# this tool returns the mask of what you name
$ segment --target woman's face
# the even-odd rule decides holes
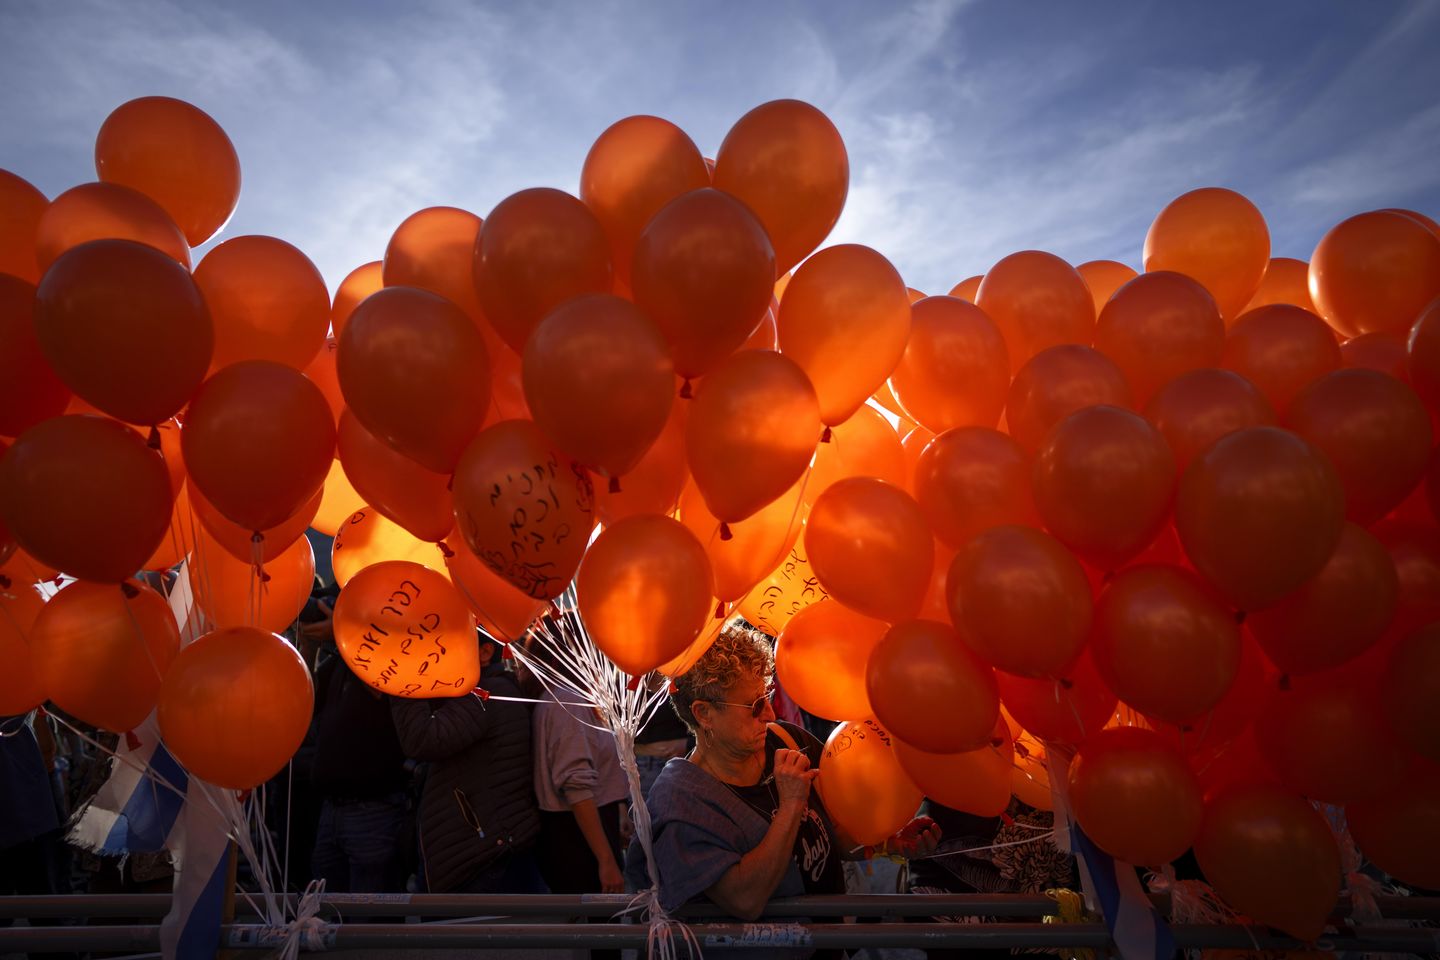
[[[769,678],[757,675],[741,679],[726,689],[722,696],[708,703],[710,707],[712,739],[719,745],[723,745],[739,753],[758,752],[764,749],[768,724],[776,719],[770,700],[771,686]]]

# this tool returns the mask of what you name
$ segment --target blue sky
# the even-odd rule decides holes
[[[952,2],[588,2],[532,4],[330,2],[173,3],[166,0],[0,0],[0,163],[52,195],[93,177],[92,139],[109,110],[135,95],[164,94],[191,100],[220,120],[239,149],[245,182],[239,208],[223,237],[257,232],[284,237],[310,254],[333,289],[351,268],[382,255],[389,235],[405,216],[425,206],[447,203],[482,215],[512,191],[539,184],[577,191],[580,166],[591,141],[614,120],[640,112],[676,121],[711,156],[733,120],[758,103],[781,97],[805,98],[830,114],[848,144],[853,169],[849,202],[831,242],[866,242],[891,257],[911,285],[936,294],[1016,249],[1045,248],[1073,262],[1110,257],[1138,266],[1145,228],[1167,200],[1195,186],[1222,185],[1245,192],[1268,216],[1276,255],[1307,258],[1326,228],[1354,212],[1392,205],[1440,214],[1440,4],[1425,2],[1051,2],[1047,0]]]

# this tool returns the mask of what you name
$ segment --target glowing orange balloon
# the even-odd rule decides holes
[[[685,526],[670,518],[639,515],[622,520],[600,534],[586,553],[576,577],[576,599],[587,628],[597,647],[624,672],[638,677],[683,653],[699,634],[710,615],[715,582],[703,546]]]
[[[118,584],[139,570],[167,535],[174,495],[163,459],[132,429],[114,421],[94,416],[59,416],[31,428],[14,441],[0,463],[0,518],[21,548],[42,562],[80,579]]]
[[[337,452],[348,479],[364,502],[421,540],[433,542],[443,540],[454,527],[454,515],[449,476],[430,471],[394,450],[370,434],[347,409],[341,419],[338,433]]]
[[[974,303],[996,323],[1007,344],[1011,373],[1016,372],[1033,357],[1046,349],[1064,344],[1088,345],[1093,341],[1096,317],[1092,297],[1084,281],[1071,265],[1049,253],[1030,250],[1012,254],[999,261],[984,276]]]
[[[1417,763],[1418,769],[1405,783],[1376,798],[1347,805],[1345,809],[1347,825],[1365,857],[1396,880],[1433,890],[1440,886],[1440,768]]]
[[[903,489],[875,478],[857,477],[838,481],[817,499],[806,524],[805,549],[816,574],[831,597],[869,616],[893,622],[914,617],[928,587],[933,559],[932,536],[920,508]]]
[[[1333,334],[1320,318],[1300,308],[1287,305],[1272,305],[1244,314],[1227,334],[1221,365],[1242,374],[1262,391],[1278,413],[1283,416],[1293,398],[1306,386],[1325,374],[1338,369],[1342,361],[1340,349]]]
[[[847,420],[891,374],[904,353],[911,328],[909,299],[903,280],[890,262],[868,246],[846,244],[827,248],[806,261],[796,272],[782,299],[777,326],[780,350],[801,366],[814,385],[820,404],[822,421],[832,426]]]
[[[47,696],[39,681],[34,662],[34,652],[29,637],[36,619],[46,603],[32,586],[13,583],[0,590],[0,668],[0,715],[11,716],[27,713],[44,702]]]
[[[1197,570],[1241,610],[1259,609],[1274,603],[1319,572],[1339,542],[1344,520],[1344,491],[1334,468],[1316,448],[1294,433],[1271,427],[1252,427],[1222,437],[1192,462],[1180,479],[1175,507],[1176,526],[1187,555]]]
[[[407,217],[393,233],[387,246],[382,268],[382,280],[385,287],[404,286],[426,290],[445,298],[461,309],[479,328],[484,326],[484,318],[476,291],[473,275],[474,252],[482,223],[481,218],[467,211],[453,207],[437,206],[423,209]]]
[[[313,689],[308,668],[296,650],[280,637],[254,628],[234,627],[207,633],[180,652],[165,676],[156,713],[165,744],[191,775],[221,787],[243,791],[262,784],[285,766],[303,741],[313,712]]]
[[[1075,268],[1091,293],[1097,319],[1113,294],[1119,289],[1137,276],[1136,271],[1127,265],[1111,260],[1097,260],[1080,264]]]
[[[41,273],[36,254],[36,240],[39,222],[49,202],[45,195],[24,179],[8,171],[0,169],[0,274],[7,274],[32,284],[38,283]]]
[[[802,543],[797,539],[787,556],[777,568],[746,594],[740,605],[740,612],[746,621],[773,636],[779,636],[791,619],[802,610],[829,597],[812,571]]]
[[[317,489],[308,501],[293,515],[280,524],[259,532],[235,524],[218,511],[204,496],[198,488],[190,489],[187,484],[187,497],[196,517],[212,539],[236,558],[247,563],[253,562],[257,549],[263,562],[269,562],[289,548],[308,528],[322,501],[322,489]],[[258,544],[254,538],[256,532],[261,534]]]
[[[1110,358],[1086,345],[1068,344],[1046,349],[1024,364],[1010,385],[1005,416],[1009,434],[1031,454],[1039,449],[1051,428],[1070,414],[1085,407],[1102,404],[1126,408],[1132,407],[1133,395],[1122,371]]]
[[[1418,220],[1397,212],[1375,211],[1351,217],[1332,228],[1321,240],[1310,260],[1309,289],[1318,311],[1331,326],[1348,337],[1380,330],[1405,331],[1440,292],[1440,239]]]
[[[1054,806],[1046,747],[1043,743],[1007,717],[1014,743],[1014,764],[1011,776],[1011,788],[1016,799],[1039,810],[1052,811]]]
[[[1027,677],[1060,676],[1079,654],[1091,629],[1092,605],[1090,588],[1080,563],[1059,541],[1040,531],[1020,526],[1002,526],[986,531],[967,542],[957,554],[947,578],[947,597],[951,618],[962,638],[982,659],[1001,670]]]
[[[285,631],[301,613],[315,583],[314,554],[307,537],[300,537],[272,560],[265,562],[260,572],[248,561],[237,559],[202,529],[196,529],[191,561],[187,568],[190,587],[198,608],[216,627],[249,626],[276,633]]]
[[[580,196],[602,225],[609,240],[616,277],[625,283],[630,281],[632,256],[642,231],[660,209],[678,196],[711,185],[704,157],[689,136],[677,126],[656,116],[636,115],[619,120],[604,131],[589,149],[581,173]]]
[[[564,592],[584,555],[594,521],[594,494],[590,477],[580,466],[556,451],[536,426],[528,421],[503,421],[482,431],[466,450],[455,470],[453,488],[457,527],[470,549],[497,573],[532,598],[550,600]]]
[[[1141,275],[1115,292],[1097,320],[1095,347],[1120,366],[1131,386],[1136,405],[1143,406],[1158,389],[1186,371],[1219,365],[1225,339],[1225,328],[1214,300],[1202,285],[1183,274],[1161,271]]]
[[[35,424],[64,412],[71,398],[71,391],[45,357],[37,335],[34,317],[35,287],[20,278],[0,274],[0,435],[14,437]]]
[[[1047,528],[1078,555],[1101,568],[1111,570],[1138,554],[1155,538],[1169,513],[1176,473],[1173,456],[1162,434],[1137,414],[1112,406],[1093,406],[1072,413],[1053,428],[1034,461],[1033,484],[1035,504]]]
[[[748,517],[789,489],[806,472],[822,428],[815,392],[802,368],[783,354],[749,350],[729,357],[705,378],[692,402],[685,434],[688,465],[710,511],[721,521],[734,522]]]
[[[219,231],[233,214],[240,192],[241,174],[238,156],[229,138],[215,120],[194,105],[173,98],[154,96],[132,99],[111,112],[102,125],[95,143],[95,168],[100,180],[133,188],[155,200],[179,226],[191,246],[199,246]]]
[[[917,489],[916,485],[918,462],[928,444],[935,439],[935,435],[922,426],[916,425],[902,436],[902,450],[904,457],[904,470],[907,490],[915,493]]]
[[[625,517],[642,513],[663,515],[674,513],[689,477],[685,446],[685,433],[690,407],[689,403],[673,403],[662,431],[636,465],[627,472],[620,490],[613,492],[607,485],[596,489],[596,513],[601,522],[609,525]]]
[[[901,740],[895,740],[895,751],[905,775],[923,791],[924,796],[947,807],[983,817],[998,817],[1009,805],[1016,750],[1004,719],[997,719],[990,742],[978,749],[952,754],[929,754]]]
[[[1409,376],[1407,368],[1408,352],[1406,338],[1403,334],[1390,331],[1377,331],[1344,341],[1341,345],[1342,364],[1346,368],[1370,369],[1385,373],[1408,384]]]
[[[1226,323],[1233,321],[1259,288],[1270,260],[1270,235],[1261,212],[1245,196],[1230,190],[1212,187],[1191,191],[1170,202],[1156,217],[1146,234],[1143,259],[1146,272],[1166,270],[1186,274],[1201,283],[1212,294]]]
[[[366,298],[384,287],[382,261],[372,261],[355,268],[344,278],[336,292],[331,308],[330,319],[334,338],[338,339],[355,308]]]
[[[1005,341],[995,324],[979,307],[951,297],[930,297],[913,304],[911,332],[903,355],[888,381],[905,412],[935,433],[966,426],[994,427],[1004,406],[1009,384],[1009,359]]]
[[[56,197],[40,217],[35,236],[36,258],[42,273],[63,253],[86,242],[102,239],[123,239],[145,244],[173,259],[188,270],[191,265],[190,249],[183,234],[162,208],[148,197],[130,188],[114,184],[97,182],[76,186]]]
[[[124,240],[101,240],[70,249],[53,263],[35,293],[35,332],[42,350],[66,385],[101,410],[127,422],[148,425],[173,417],[196,392],[211,362],[214,339],[211,318],[201,294],[188,272],[150,247]]]
[[[319,508],[311,521],[311,527],[324,535],[333,537],[344,522],[355,512],[366,506],[365,501],[346,477],[342,463],[337,457],[331,464],[325,480]]]
[[[870,654],[865,673],[867,695],[877,720],[902,741],[930,753],[955,753],[982,747],[990,741],[999,710],[999,694],[993,669],[973,655],[950,625],[928,620],[913,620],[894,624]]]
[[[9,559],[0,565],[0,575],[11,581],[12,586],[29,586],[56,579],[59,573],[55,568],[46,565],[29,554],[17,544]]]
[[[353,576],[371,565],[390,560],[413,562],[435,570],[444,569],[443,552],[440,544],[420,540],[376,510],[365,506],[353,514],[338,528],[332,548],[332,566],[337,584],[343,588]]]
[[[814,715],[834,720],[848,716],[872,717],[873,713],[866,687],[866,667],[870,656],[886,632],[886,624],[853,611],[834,600],[821,598],[791,615],[780,633],[776,649],[776,674],[780,685],[801,708]]]
[[[610,292],[612,275],[609,245],[600,222],[578,198],[552,188],[532,188],[515,193],[497,205],[483,224],[474,251],[474,282],[486,317],[503,340],[517,352],[522,352],[531,332],[551,310],[579,294]]]
[[[346,404],[365,428],[376,437],[433,472],[451,473],[466,446],[480,429],[490,403],[490,364],[483,338],[474,325],[458,307],[438,295],[409,287],[389,287],[365,299],[351,316],[340,339],[337,369]]]
[[[1229,370],[1201,369],[1184,373],[1161,388],[1150,401],[1145,410],[1146,417],[1164,436],[1175,456],[1178,472],[1183,472],[1193,459],[1221,437],[1245,427],[1276,425],[1275,411],[1262,392],[1242,375]]]
[[[1309,265],[1306,261],[1289,258],[1271,258],[1260,286],[1254,295],[1241,311],[1241,315],[1259,307],[1274,304],[1288,304],[1300,307],[1314,313],[1318,313],[1310,296],[1308,283]]]
[[[594,294],[573,298],[549,313],[534,331],[525,346],[523,364],[525,394],[536,424],[566,455],[614,480],[634,467],[663,430],[675,397],[674,370],[666,344],[657,326],[630,302],[609,294]]]
[[[1440,623],[1434,623],[1411,634],[1399,643],[1392,654],[1381,683],[1381,700],[1389,724],[1411,748],[1433,763],[1440,763]]]
[[[361,569],[344,587],[335,603],[333,620],[336,643],[347,666],[358,678],[381,693],[404,698],[466,697],[479,682],[480,668],[473,613],[445,575],[408,560],[388,560]]]
[[[878,844],[905,826],[917,813],[923,794],[910,780],[901,765],[896,752],[897,741],[875,721],[867,719],[840,724],[828,737],[822,757],[817,785],[826,809],[835,823],[846,836],[860,844]]]
[[[1129,726],[1100,731],[1089,738],[1071,765],[1069,773],[1070,796],[1078,826],[1101,848],[1125,863],[1154,866],[1168,863],[1188,850],[1201,826],[1203,807],[1200,785],[1180,754],[1151,731]]]
[[[444,541],[449,552],[444,559],[446,570],[453,584],[469,605],[481,629],[502,642],[514,642],[524,637],[530,624],[544,611],[547,603],[524,594],[494,572],[474,555],[458,534],[453,533]]]
[[[801,532],[804,516],[799,484],[752,516],[730,525],[731,539],[722,539],[719,533],[720,522],[708,509],[697,487],[689,482],[682,492],[679,503],[679,519],[696,537],[707,553],[714,573],[716,598],[728,602],[741,600],[753,587],[774,570],[790,552]]]
[[[663,207],[645,227],[634,247],[634,301],[657,325],[671,349],[677,373],[686,378],[701,376],[746,342],[764,316],[771,301],[776,274],[774,252],[762,225],[745,205],[726,193],[707,187],[680,196]]]
[[[902,489],[907,488],[907,478],[904,471],[904,455],[900,439],[883,415],[868,404],[860,408],[848,419],[832,429],[830,440],[817,445],[811,471],[804,485],[804,501],[811,505],[837,481],[850,477],[872,477],[882,479]]]
[[[960,548],[971,538],[992,527],[1008,524],[1040,525],[1031,494],[1031,461],[1009,435],[981,427],[967,427],[945,432],[930,442],[920,455],[913,477],[916,500],[935,533],[952,548]]]
[[[789,270],[817,248],[837,222],[848,192],[849,166],[845,146],[835,125],[818,109],[798,100],[774,100],[750,110],[729,130],[716,155],[713,186],[742,200],[759,218],[773,242],[779,274]]]
[[[1030,679],[1003,672],[996,674],[1003,705],[1026,730],[1044,739],[1080,746],[1094,733],[1103,728],[1115,712],[1117,696],[1104,684],[1088,649],[1056,678]]]
[[[339,383],[336,363],[338,351],[338,340],[334,337],[327,337],[320,349],[311,361],[301,372],[319,387],[329,406],[337,427],[346,405]]]
[[[983,275],[975,275],[964,280],[957,284],[949,291],[948,296],[975,304],[980,284],[983,280]]]
[[[1195,854],[1206,879],[1227,902],[1249,917],[1309,942],[1320,937],[1338,898],[1341,872],[1340,856],[1329,824],[1308,802],[1280,787],[1267,784],[1236,785],[1219,792],[1206,803],[1203,821],[1195,841]]]
[[[284,240],[265,236],[238,236],[212,249],[195,268],[195,281],[203,293],[215,323],[214,370],[242,360],[267,359],[303,371],[325,343],[330,313],[330,301],[323,277],[305,254]]]
[[[34,623],[30,637],[34,669],[47,698],[68,713],[89,724],[115,732],[126,732],[141,724],[155,707],[164,675],[181,646],[178,626],[166,600],[154,591],[133,581],[120,585],[76,582],[65,587],[46,605]]]

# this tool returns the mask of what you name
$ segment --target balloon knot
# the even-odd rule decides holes
[[[452,559],[455,555],[455,553],[445,542],[441,541],[437,542],[437,546],[442,555],[446,559]]]
[[[717,601],[717,607],[716,607],[714,619],[724,619],[725,617],[724,601]]]
[[[262,531],[257,530],[252,532],[251,544],[259,545],[264,542],[264,535]]]
[[[1288,673],[1282,673],[1278,680],[1278,688],[1282,691],[1289,691],[1291,688],[1291,680]]]
[[[998,748],[1003,745],[1003,739],[998,737],[994,737],[990,739],[989,743],[991,747]]]
[[[1015,823],[1014,819],[1007,813],[1009,812],[1002,811],[1000,815],[1003,823],[1006,827],[1013,827]]]
[[[1101,582],[1107,585],[1112,582],[1115,576],[1115,570],[1106,570],[1101,579]]]
[[[266,572],[262,566],[257,565],[256,568],[258,579],[263,583],[269,583],[272,579],[271,575]]]
[[[689,378],[685,378],[679,392],[679,397],[683,399],[691,399],[693,396],[692,384]]]
[[[129,582],[122,582],[120,585],[121,593],[128,599],[133,599],[139,596],[140,591],[136,585]]]
[[[124,735],[126,746],[131,751],[137,750],[141,745],[141,740],[134,730],[127,730]]]
[[[44,718],[48,716],[43,704],[35,706],[35,713],[38,718]]]
[[[613,476],[609,477],[608,492],[614,494],[621,492],[621,488],[620,481],[618,476]]]
[[[1241,610],[1236,612],[1234,619],[1237,625],[1242,625],[1245,623],[1247,615],[1246,611]]]
[[[1028,748],[1023,743],[1017,742],[1014,745],[1014,749],[1016,753],[1023,758],[1028,758],[1030,754]]]
[[[826,425],[819,441],[823,443],[830,443],[832,440],[832,431],[830,427]]]
[[[490,692],[482,687],[478,686],[472,691],[477,698],[483,702],[488,700],[490,696]]]
[[[728,541],[733,539],[733,534],[727,522],[722,521],[719,528],[719,534],[721,541]]]
[[[511,644],[507,643],[502,644],[501,660],[511,660],[515,659]]]
[[[453,492],[453,474],[447,477],[447,481],[446,488],[447,492]]]
[[[12,585],[11,579],[3,574],[0,574],[0,590],[9,590]]]
[[[161,450],[161,440],[159,431],[157,426],[152,425],[147,438],[147,446],[152,449],[157,450]]]
[[[630,677],[626,684],[626,689],[633,692],[638,689],[642,678],[641,674]]]
[[[237,792],[238,799],[242,804],[249,799],[252,790],[248,788]]]
[[[1064,690],[1071,690],[1074,686],[1074,682],[1068,677],[1062,677],[1057,681]]]
[[[668,696],[673,696],[678,692],[678,688],[672,679],[667,684],[666,692]]]

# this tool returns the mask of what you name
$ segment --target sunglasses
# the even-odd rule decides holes
[[[706,701],[719,705],[728,705],[744,707],[750,711],[752,718],[759,718],[763,713],[768,702],[773,694],[773,689],[768,689],[752,703],[742,703],[714,700]]]

